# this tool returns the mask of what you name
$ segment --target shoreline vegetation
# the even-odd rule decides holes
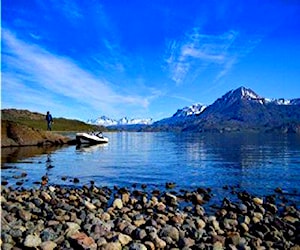
[[[105,127],[87,124],[81,121],[63,118],[53,118],[54,123],[52,131],[46,131],[47,126],[44,114],[33,112],[27,110],[9,109],[3,109],[1,112],[1,148],[8,147],[38,146],[48,146],[71,145],[77,144],[76,143],[75,139],[65,136],[63,132],[76,131],[108,131]]]
[[[264,197],[257,197],[234,187],[223,187],[236,196],[236,200],[232,201],[228,197],[223,197],[221,204],[211,205],[211,209],[206,209],[207,205],[214,194],[210,188],[198,188],[194,190],[174,190],[175,183],[166,183],[166,190],[151,189],[146,191],[147,185],[132,185],[132,187],[96,187],[92,181],[90,186],[70,187],[47,185],[47,176],[43,176],[40,188],[30,189],[1,186],[1,249],[41,249],[45,250],[58,249],[104,249],[108,250],[129,249],[237,249],[300,249],[300,220],[300,212],[296,205],[292,204],[280,188],[275,189],[274,194]]]

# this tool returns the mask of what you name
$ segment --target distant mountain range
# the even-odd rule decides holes
[[[300,133],[300,98],[294,99],[271,99],[260,96],[250,89],[243,87],[239,88],[228,92],[212,104],[208,106],[197,104],[177,110],[172,117],[166,118],[155,122],[151,119],[131,119],[123,118],[119,120],[113,120],[103,116],[95,120],[89,120],[88,123],[95,124],[122,130],[149,131],[170,131],[215,132],[269,132],[292,133]]]
[[[102,116],[96,119],[91,119],[87,120],[87,124],[99,125],[107,127],[122,127],[138,125],[150,125],[154,122],[152,118],[142,119],[129,119],[126,117],[122,118],[118,120],[110,118],[106,116]],[[180,109],[179,108],[173,116],[174,118],[178,118],[180,119],[188,116],[200,114],[200,113],[207,107],[201,104],[194,104],[194,105]]]
[[[98,118],[93,120],[93,119],[88,120],[87,122],[88,124],[101,125],[106,127],[117,126],[136,125],[149,125],[153,123],[153,121],[151,118],[147,119],[129,119],[126,117],[122,118],[118,120],[112,119],[108,117],[104,116],[102,116]]]

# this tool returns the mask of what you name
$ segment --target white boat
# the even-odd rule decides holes
[[[108,143],[108,138],[103,136],[101,132],[94,132],[88,133],[82,132],[84,133],[76,133],[76,138],[77,144],[95,144]]]

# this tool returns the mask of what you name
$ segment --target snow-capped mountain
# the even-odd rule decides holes
[[[265,99],[261,97],[252,90],[248,88],[242,87],[239,88],[235,90],[232,90],[228,92],[220,98],[219,98],[210,106],[217,106],[219,105],[223,107],[226,106],[230,105],[236,102],[236,101],[243,100],[254,101],[263,104],[265,101]]]
[[[183,109],[178,109],[176,113],[172,116],[175,117],[183,117],[193,115],[197,115],[204,111],[204,110],[206,107],[205,105],[199,104],[193,104],[192,106],[181,108]]]
[[[255,100],[259,100],[262,98],[252,90],[248,88],[242,87],[239,88],[235,90],[232,90],[226,93],[226,94],[221,98],[225,100],[228,99],[242,99]]]
[[[115,126],[134,125],[149,125],[153,123],[153,121],[151,118],[147,119],[129,119],[126,117],[122,118],[118,120],[112,119],[108,117],[104,116],[102,116],[96,119],[91,119],[87,121],[88,124],[101,125],[106,127],[111,126]]]
[[[112,119],[105,116],[102,116],[96,119],[90,119],[86,122],[89,124],[97,125],[106,126],[117,125],[118,123],[117,121]]]
[[[211,131],[215,132],[238,131],[270,131],[275,130],[279,127],[288,128],[288,131],[295,131],[294,127],[300,126],[300,99],[270,99],[262,97],[249,88],[241,87],[237,89],[229,91],[220,98],[219,98],[212,104],[206,107],[201,111],[202,108],[198,109],[202,112],[195,115],[188,115],[194,113],[189,111],[194,109],[184,108],[179,110],[171,117],[156,122],[150,127],[155,131],[191,131],[202,132]]]
[[[154,123],[154,127],[165,126],[181,126],[181,124],[187,122],[186,120],[191,119],[193,119],[194,116],[201,116],[201,114],[206,108],[206,106],[201,104],[193,104],[193,105],[179,109],[174,113],[172,117],[166,118],[161,120]]]
[[[216,100],[217,101],[211,105],[219,104],[223,105],[222,106],[234,103],[238,100],[246,100],[262,104],[266,104],[287,105],[299,105],[300,103],[300,99],[287,99],[281,98],[277,99],[273,99],[262,97],[257,94],[252,90],[248,88],[242,87],[239,88],[235,90],[232,90],[228,92],[220,98]]]

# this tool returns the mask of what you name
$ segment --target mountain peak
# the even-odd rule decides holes
[[[237,90],[232,90],[228,92],[225,96],[227,95],[228,97],[233,98],[243,99],[258,100],[262,98],[254,92],[254,91],[249,88],[247,88],[242,86],[236,89]]]
[[[240,87],[236,89],[228,92],[216,101],[216,103],[233,103],[235,102],[243,99],[244,100],[257,101],[260,103],[262,103],[262,98],[249,88],[241,87]]]

